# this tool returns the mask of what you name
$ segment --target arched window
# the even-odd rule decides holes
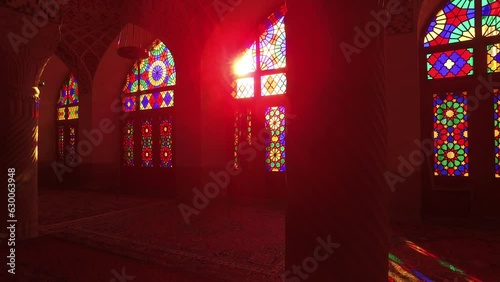
[[[173,57],[169,49],[157,38],[151,45],[149,58],[135,62],[131,72],[126,78],[126,82],[123,91],[124,95],[123,102],[123,111],[129,114],[123,125],[122,159],[124,167],[138,167],[151,168],[155,167],[166,168],[173,167],[172,112],[174,105],[174,89],[176,82],[176,71]]]
[[[432,101],[434,141],[434,175],[440,177],[500,177],[499,160],[499,102],[498,91],[486,81],[499,81],[500,65],[500,0],[451,0],[446,2],[431,20],[427,28],[423,44],[423,54],[425,67],[424,90],[425,95],[424,104]],[[424,124],[433,124],[429,121]]]
[[[238,110],[235,115],[234,150],[234,159],[235,167],[240,167],[239,149],[241,142],[245,141],[251,145],[253,137],[257,137],[265,129],[270,134],[265,149],[265,170],[272,172],[286,172],[286,122],[285,118],[286,108],[286,101],[284,96],[287,90],[286,63],[286,44],[285,17],[287,10],[284,4],[280,9],[271,15],[264,23],[259,26],[259,34],[255,41],[234,63],[234,74],[236,78],[233,84],[233,96],[237,105]]]
[[[75,157],[77,138],[77,133],[79,113],[79,94],[78,83],[74,75],[70,74],[68,78],[63,85],[60,91],[59,98],[57,105],[57,149],[59,162],[71,164],[77,163]]]

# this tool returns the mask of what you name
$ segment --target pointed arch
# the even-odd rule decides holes
[[[242,142],[252,143],[252,136],[257,136],[260,131],[266,130],[271,134],[266,142],[265,157],[265,169],[270,172],[286,172],[286,152],[285,148],[286,130],[285,114],[286,110],[286,101],[284,97],[287,90],[286,63],[286,41],[285,18],[287,11],[286,5],[282,5],[278,10],[273,13],[258,27],[259,33],[255,41],[234,61],[233,72],[235,77],[232,95],[239,110],[235,113],[234,150],[234,164],[236,168],[240,167],[239,148]],[[262,120],[265,124],[258,124]]]
[[[498,120],[498,89],[486,89],[492,99],[484,99],[478,102],[477,91],[478,80],[487,76],[499,77],[500,73],[500,0],[450,0],[444,2],[427,26],[424,32],[422,55],[425,66],[424,95],[432,102],[434,141],[434,176],[439,177],[469,177],[474,168],[469,168],[469,158],[486,160],[491,163],[480,168],[476,167],[476,171],[491,171],[490,175],[500,178],[500,162],[499,158],[500,138]],[[476,136],[482,132],[479,128],[485,124],[489,124],[495,129],[486,136],[479,136],[484,140],[491,140],[491,144],[495,146],[495,154],[480,152],[483,150],[469,150],[469,146],[478,146],[469,143],[469,136]],[[491,114],[486,113],[487,107],[475,107],[477,102],[484,103],[493,103],[494,115],[488,120],[481,118]],[[483,116],[472,120],[468,119],[472,111],[482,111],[474,116]]]
[[[64,84],[63,84],[59,93],[59,98],[57,104],[57,144],[58,160],[62,163],[67,163],[71,166],[77,162],[76,157],[77,132],[79,115],[79,89],[78,82],[73,73],[70,73]]]
[[[123,111],[130,114],[122,126],[122,153],[123,167],[142,167],[149,168],[156,167],[169,168],[173,167],[173,140],[172,135],[173,119],[174,93],[176,82],[176,69],[173,55],[164,43],[157,39],[150,45],[148,58],[134,62],[131,72],[126,77],[126,81],[122,90],[124,95],[122,102]]]

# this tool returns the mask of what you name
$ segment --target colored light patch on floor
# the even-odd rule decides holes
[[[414,242],[401,237],[397,241],[398,248],[391,248],[391,253],[389,253],[389,281],[456,281],[479,282],[484,281],[468,274],[454,263],[450,263],[447,259],[443,259],[436,253],[431,252]],[[449,257],[450,252],[446,253]],[[398,253],[397,257],[394,253]]]

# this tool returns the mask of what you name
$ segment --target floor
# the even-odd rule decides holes
[[[40,237],[19,244],[17,251],[17,271],[16,280],[7,280],[0,276],[0,281],[48,281],[52,282],[123,281],[195,281],[199,282],[226,281],[282,281],[281,275],[284,271],[285,209],[266,203],[212,204],[199,214],[190,217],[191,222],[187,225],[179,211],[178,202],[145,197],[89,191],[42,190],[40,194]],[[440,281],[500,282],[500,231],[486,228],[476,228],[440,227],[436,225],[412,226],[393,226],[393,236],[389,258],[389,281]],[[39,254],[49,254],[42,258]]]

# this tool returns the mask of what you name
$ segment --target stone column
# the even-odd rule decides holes
[[[388,213],[390,190],[384,179],[386,164],[386,125],[384,63],[384,31],[374,15],[383,10],[376,1],[337,1],[325,0],[309,1],[287,0],[289,14],[286,19],[287,41],[288,92],[291,104],[288,113],[295,115],[288,125],[287,149],[288,169],[286,236],[286,281],[387,281],[388,271],[389,222]]]
[[[3,64],[0,68],[0,83],[2,91],[0,105],[1,127],[1,140],[0,148],[2,160],[0,174],[1,183],[0,204],[0,219],[1,233],[5,233],[7,222],[7,218],[12,219],[7,210],[7,204],[8,192],[7,188],[8,178],[8,168],[15,168],[15,201],[16,239],[23,239],[37,236],[38,214],[37,152],[38,128],[37,107],[39,96],[38,84],[42,71],[56,47],[59,39],[59,33],[57,27],[49,23],[42,27],[30,29],[25,27],[32,17],[7,10],[1,8],[2,17],[7,24],[0,27],[0,60]]]

